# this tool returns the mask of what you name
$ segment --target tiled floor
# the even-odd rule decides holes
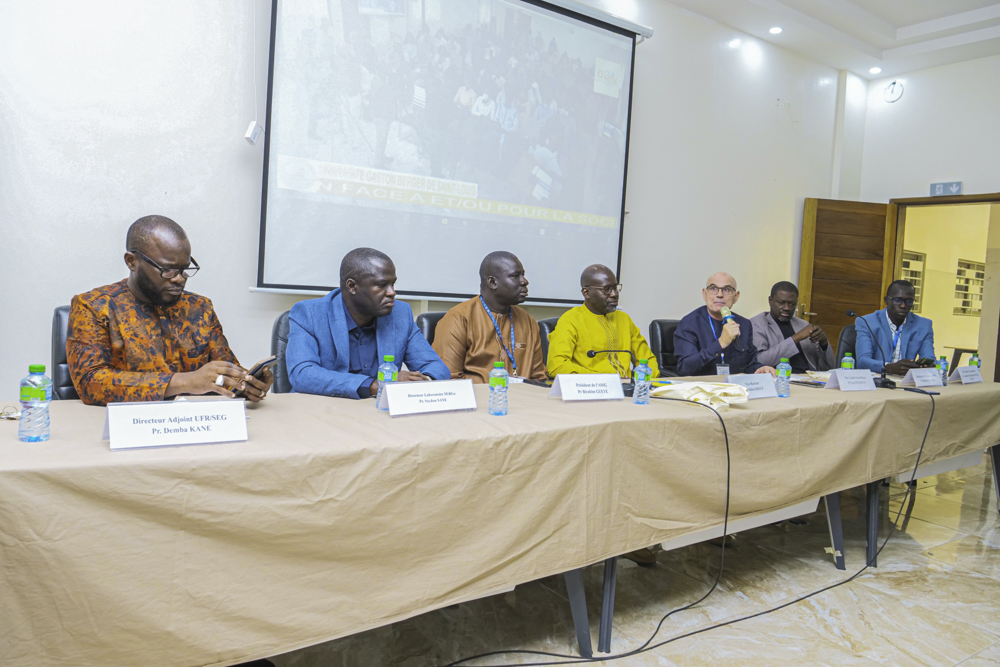
[[[619,666],[756,665],[960,665],[971,667],[1000,664],[1000,520],[993,480],[984,459],[984,465],[920,480],[889,543],[881,553],[878,569],[866,571],[856,580],[770,614],[661,645],[641,654],[595,663]],[[516,587],[512,592],[425,614],[401,623],[272,658],[278,667],[435,666],[484,652],[523,649],[576,655],[575,636],[562,577],[554,577]],[[830,539],[823,512],[807,517],[807,525],[773,525],[741,533],[726,550],[725,569],[718,589],[701,604],[666,620],[652,645],[716,623],[760,612],[846,578],[860,568],[865,557],[864,492],[860,489],[842,493],[847,573],[837,571],[825,551]],[[638,649],[651,636],[664,613],[702,597],[717,574],[721,549],[706,543],[659,554],[656,568],[640,568],[625,560],[619,561],[613,653]],[[586,570],[586,590],[596,648],[602,569],[597,565]],[[462,663],[468,665],[496,665],[547,662],[553,658],[510,653]],[[894,519],[901,506],[905,485],[883,488],[883,499]],[[889,522],[881,522],[883,538]]]

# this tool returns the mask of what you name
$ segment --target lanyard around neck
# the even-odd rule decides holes
[[[480,300],[483,307],[493,324],[499,341],[504,350],[511,362],[513,370],[514,377],[517,377],[517,370],[516,361],[513,354],[516,344],[512,309],[509,306],[508,313],[511,323],[511,347],[508,349],[503,339],[502,333],[496,319],[488,307],[484,298],[480,294]]]
[[[716,334],[713,321],[710,314],[708,314],[709,322],[709,327],[715,337],[718,342],[720,337]],[[724,365],[725,362],[725,355],[724,350],[721,354],[721,360]],[[707,313],[707,308],[706,311]]]

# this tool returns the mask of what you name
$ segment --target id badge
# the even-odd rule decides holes
[[[730,368],[728,364],[717,364],[717,370],[716,375],[728,376],[730,372]]]

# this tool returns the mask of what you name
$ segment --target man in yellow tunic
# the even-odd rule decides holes
[[[621,287],[615,275],[608,267],[601,265],[590,265],[581,274],[581,289],[585,303],[568,311],[561,316],[549,340],[547,367],[551,376],[562,374],[616,374],[623,378],[631,378],[631,357],[627,352],[615,353],[599,353],[590,358],[588,351],[617,349],[631,351],[637,360],[646,359],[655,378],[659,373],[658,364],[645,339],[630,317],[617,309]],[[655,566],[656,558],[649,548],[644,548],[622,556],[643,566]]]
[[[659,371],[656,359],[638,328],[627,314],[617,310],[619,295],[621,288],[613,272],[604,265],[591,265],[586,268],[581,277],[581,291],[585,300],[584,304],[568,311],[562,315],[550,337],[547,364],[549,374],[553,377],[559,374],[616,374],[625,379],[631,378],[631,358],[628,353],[599,353],[590,358],[587,352],[614,349],[631,351],[637,359],[646,359],[654,377],[658,377]]]

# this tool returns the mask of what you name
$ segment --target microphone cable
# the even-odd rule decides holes
[[[544,667],[555,665],[584,664],[616,660],[647,652],[685,638],[766,615],[793,605],[853,581],[862,575],[872,564],[868,561],[859,571],[847,578],[766,610],[701,628],[668,639],[656,644],[652,643],[665,621],[675,613],[689,609],[703,601],[717,588],[723,572],[726,530],[727,530],[730,492],[730,471],[731,461],[728,437],[724,421],[718,411],[708,405],[689,400],[653,396],[659,400],[669,400],[700,405],[714,411],[722,424],[726,442],[727,464],[726,502],[722,551],[719,572],[708,592],[696,601],[673,610],[663,616],[651,636],[639,647],[619,654],[588,658],[572,655],[530,650],[516,650],[496,651],[480,654],[449,663],[444,667],[457,667],[470,661],[495,655],[512,654],[534,655],[564,659],[556,661],[513,663],[504,663],[495,667]],[[929,392],[922,389],[906,387],[905,391],[924,394],[931,399],[931,411],[908,484],[895,519],[891,522],[887,536],[875,554],[875,561],[893,536],[913,485],[936,409],[934,397],[940,392]]]
[[[555,662],[521,663],[498,667],[517,667],[531,665],[551,665],[587,663],[618,659],[651,650],[647,648],[659,632],[663,624],[668,618],[676,613],[687,610],[704,601],[719,585],[724,569],[724,561],[730,503],[731,479],[731,455],[727,429],[721,414],[714,408],[707,404],[685,399],[668,397],[650,396],[655,399],[696,405],[710,410],[716,415],[722,428],[725,442],[726,458],[726,486],[723,531],[719,570],[717,575],[709,590],[701,597],[693,602],[672,610],[662,617],[653,633],[643,645],[626,653],[615,656],[609,656],[590,658],[581,658],[580,656],[533,650],[501,650],[479,654],[448,663],[443,667],[458,667],[470,661],[498,655],[511,654],[534,655],[553,658],[562,658],[569,659]]]

